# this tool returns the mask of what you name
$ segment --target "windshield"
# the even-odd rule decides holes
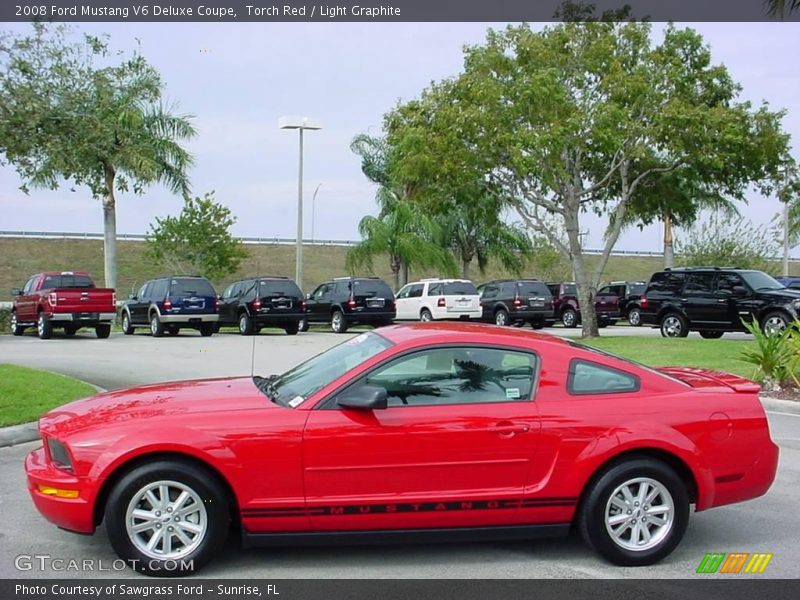
[[[379,334],[367,332],[349,340],[322,353],[279,376],[266,379],[256,378],[256,385],[276,403],[294,408],[300,405],[305,399],[331,382],[386,349],[393,345]]]
[[[761,271],[744,271],[740,273],[742,277],[753,290],[767,290],[782,289],[786,287],[772,277]]]

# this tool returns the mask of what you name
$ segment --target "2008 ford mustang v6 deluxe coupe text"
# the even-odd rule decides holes
[[[548,335],[485,325],[428,323],[384,328],[357,336],[279,376],[194,381],[154,385],[102,394],[58,408],[40,419],[43,447],[29,454],[26,465],[30,494],[41,513],[61,528],[91,534],[103,519],[114,550],[136,568],[150,574],[174,575],[197,569],[221,548],[232,523],[240,528],[244,545],[321,542],[516,538],[564,534],[574,525],[600,554],[618,565],[647,565],[662,559],[677,546],[687,527],[691,503],[697,511],[761,496],[772,484],[779,459],[754,383],[732,375],[687,368],[652,369]]]

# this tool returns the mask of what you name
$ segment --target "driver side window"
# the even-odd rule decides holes
[[[371,373],[365,378],[364,383],[382,387],[388,391],[388,407],[439,405],[525,401],[530,401],[538,359],[532,354],[502,349],[453,347],[425,350],[395,360]]]

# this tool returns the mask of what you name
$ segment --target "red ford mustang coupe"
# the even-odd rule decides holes
[[[697,511],[761,496],[772,484],[779,459],[754,383],[729,374],[679,368],[655,370],[548,335],[484,325],[431,323],[390,327],[357,336],[281,375],[160,384],[102,394],[55,409],[40,420],[43,447],[30,453],[25,464],[31,496],[43,515],[61,528],[91,534],[103,519],[114,550],[138,570],[155,575],[179,575],[197,569],[221,548],[232,523],[240,528],[244,545],[381,541],[521,538],[565,534],[574,525],[600,554],[618,565],[647,565],[666,557],[684,536],[692,503]]]

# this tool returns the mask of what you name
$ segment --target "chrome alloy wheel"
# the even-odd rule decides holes
[[[683,329],[683,325],[679,317],[673,315],[665,318],[662,327],[662,331],[666,334],[665,337],[680,337]]]
[[[631,551],[645,551],[657,546],[664,541],[672,528],[675,515],[674,501],[668,489],[656,479],[640,477],[629,480],[618,486],[610,496],[605,508],[605,522],[607,531],[613,542],[621,548]]]
[[[195,491],[185,484],[169,480],[151,482],[140,489],[132,498],[128,505],[125,522],[128,537],[137,550],[147,556],[159,560],[173,559],[187,556],[201,544],[208,530],[207,512],[203,501]]]
[[[787,325],[786,320],[779,315],[773,315],[766,319],[763,324],[763,331],[767,336],[780,335],[786,329]]]

